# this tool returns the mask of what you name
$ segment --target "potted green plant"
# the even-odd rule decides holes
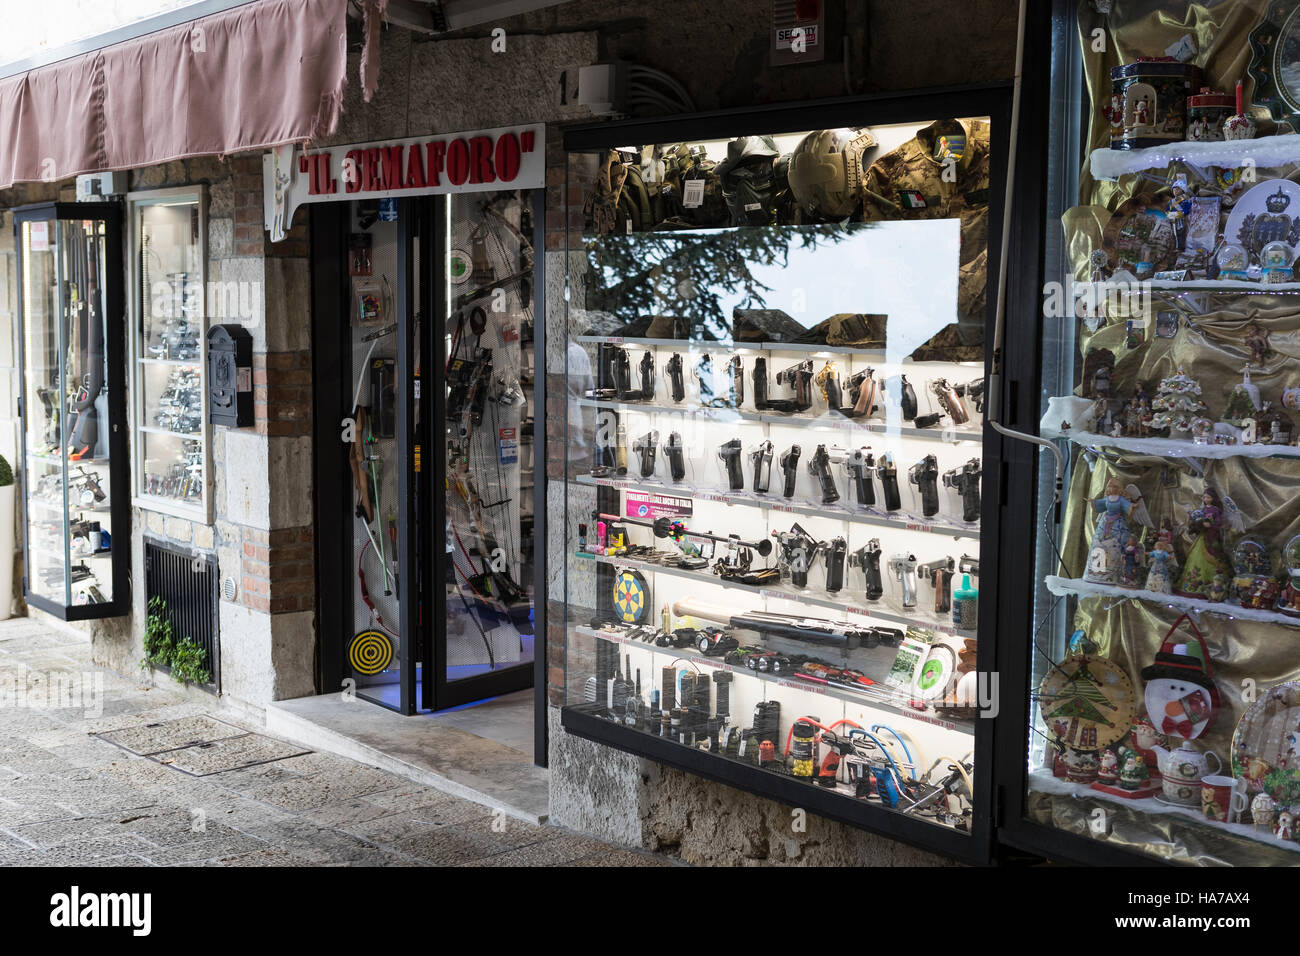
[[[0,454],[0,620],[8,619],[11,615],[13,602],[13,564],[15,544],[15,500],[13,471],[8,461]]]

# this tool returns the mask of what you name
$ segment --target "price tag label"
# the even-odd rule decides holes
[[[697,208],[703,205],[705,184],[705,179],[691,179],[683,182],[683,208]]]

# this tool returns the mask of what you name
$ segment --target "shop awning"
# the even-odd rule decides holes
[[[0,189],[18,182],[62,180],[84,173],[142,167],[200,155],[222,155],[317,139],[333,132],[340,116],[346,73],[346,0],[262,0],[0,80]]]

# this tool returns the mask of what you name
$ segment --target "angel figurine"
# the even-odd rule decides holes
[[[1130,533],[1121,553],[1121,569],[1118,585],[1123,588],[1136,589],[1142,587],[1145,579],[1146,561],[1146,554],[1137,534]]]
[[[1170,531],[1162,529],[1158,534],[1156,542],[1147,554],[1148,571],[1146,580],[1145,589],[1156,593],[1171,594],[1173,589],[1173,575],[1177,568],[1177,560],[1175,556]]]
[[[1091,547],[1084,579],[1095,583],[1116,584],[1123,569],[1123,550],[1131,535],[1130,520],[1144,526],[1150,526],[1150,520],[1137,485],[1131,483],[1125,488],[1115,476],[1107,481],[1104,495],[1093,501],[1093,510],[1099,514]]]
[[[1202,496],[1202,507],[1188,513],[1188,531],[1194,538],[1175,591],[1180,596],[1213,600],[1213,583],[1216,575],[1229,575],[1229,565],[1224,546],[1224,523],[1238,531],[1245,530],[1240,513],[1232,500],[1222,497],[1213,487],[1207,486]]]

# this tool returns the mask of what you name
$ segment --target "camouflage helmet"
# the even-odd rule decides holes
[[[791,154],[788,176],[791,190],[804,210],[825,219],[838,219],[851,215],[859,205],[865,172],[863,154],[876,145],[876,139],[868,128],[821,130],[808,133]]]
[[[717,165],[716,170],[721,182],[722,193],[731,216],[731,225],[769,225],[772,220],[775,189],[773,168],[780,152],[771,136],[744,136],[728,143],[727,158]]]

